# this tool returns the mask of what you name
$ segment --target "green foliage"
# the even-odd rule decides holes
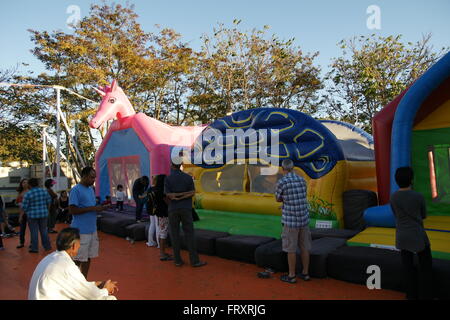
[[[267,26],[262,30],[254,29],[250,32],[241,31],[237,27],[240,21],[234,20],[234,28],[228,28],[221,24],[213,30],[213,35],[202,35],[203,46],[199,54],[198,61],[190,87],[192,92],[189,102],[198,107],[196,114],[198,119],[205,122],[224,116],[231,112],[261,107],[292,108],[308,113],[316,113],[319,98],[317,94],[318,90],[322,88],[322,83],[319,75],[320,69],[312,64],[318,53],[310,55],[305,54],[298,48],[293,46],[293,39],[283,41],[274,36],[267,40],[266,34]]]
[[[17,160],[26,161],[30,163],[40,163],[42,160],[42,145],[40,133],[28,126],[23,127],[19,127],[13,124],[2,124],[0,127],[0,159],[3,163]]]
[[[431,36],[430,34],[414,44],[410,42],[406,44],[401,41],[401,36],[376,37],[373,35],[369,37],[362,36],[353,38],[349,40],[343,40],[338,44],[344,53],[341,57],[333,59],[330,72],[326,76],[327,87],[325,96],[327,113],[336,115],[338,119],[356,124],[371,133],[371,122],[373,115],[390,102],[417,79],[438,59],[446,52],[445,47],[439,52],[435,52],[429,43]]]
[[[337,216],[333,209],[334,204],[333,204],[314,195],[308,199],[308,206],[309,214],[311,219],[328,220],[337,220]]]

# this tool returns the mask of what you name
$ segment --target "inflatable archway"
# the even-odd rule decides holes
[[[368,224],[375,228],[369,228],[349,242],[358,245],[377,245],[394,247],[395,239],[395,219],[388,203],[390,194],[398,190],[394,177],[396,169],[403,166],[412,166],[415,173],[413,188],[424,195],[427,203],[428,218],[423,222],[429,236],[434,257],[450,259],[450,210],[448,193],[450,189],[450,68],[450,53],[447,53],[408,88],[376,115],[373,119],[379,196],[380,202],[383,206],[370,208],[365,212],[364,217]]]

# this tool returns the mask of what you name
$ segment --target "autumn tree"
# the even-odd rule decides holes
[[[228,28],[223,24],[219,24],[213,31],[213,35],[206,34],[202,36],[203,44],[198,56],[197,66],[190,84],[192,93],[188,101],[197,107],[196,113],[200,121],[207,122],[232,112],[260,107],[291,108],[311,114],[317,110],[318,102],[318,91],[322,86],[319,75],[320,69],[312,63],[319,53],[305,54],[297,47],[293,45],[294,39],[284,41],[274,36],[267,38],[266,33],[269,27],[265,26],[262,30],[254,29],[248,33],[237,29],[240,21],[235,19],[233,28]]]
[[[68,116],[68,122],[75,121],[78,126],[77,143],[85,162],[90,164],[94,161],[95,147],[94,138],[91,133],[88,124],[88,119],[97,109],[100,98],[92,89],[95,85],[109,85],[112,79],[118,79],[120,85],[127,94],[133,106],[137,112],[144,112],[151,116],[155,116],[155,107],[158,101],[153,93],[158,90],[161,82],[155,72],[156,62],[156,49],[151,45],[152,34],[144,32],[137,22],[137,16],[133,10],[133,6],[109,5],[104,3],[100,5],[92,5],[89,14],[73,27],[74,31],[70,34],[59,31],[54,32],[30,30],[32,40],[35,45],[33,53],[46,67],[48,73],[39,75],[32,81],[45,85],[61,85],[91,100],[90,102],[77,96],[62,92],[62,109]],[[54,97],[44,100],[54,105]],[[74,135],[62,127],[67,136]],[[56,127],[49,123],[51,129]],[[73,146],[70,151],[74,153]]]
[[[15,161],[19,160],[34,163],[42,161],[42,144],[40,129],[36,126],[36,122],[43,121],[45,116],[39,106],[41,105],[41,97],[34,95],[33,88],[12,87],[4,85],[0,87],[0,160],[3,162]],[[0,82],[5,83],[12,83],[25,82],[24,77],[17,74],[17,67],[0,71]]]
[[[376,37],[373,35],[369,37],[364,36],[356,37],[346,40],[342,40],[339,44],[344,54],[340,57],[333,59],[331,69],[326,78],[327,87],[325,96],[327,113],[341,120],[356,124],[368,132],[372,131],[371,120],[375,113],[391,101],[424,73],[444,53],[445,47],[440,51],[434,51],[430,43],[431,35],[427,35],[415,43],[405,43],[401,41],[401,36]]]

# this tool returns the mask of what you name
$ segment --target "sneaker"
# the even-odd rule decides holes
[[[23,248],[24,246],[24,244],[20,244],[15,248],[20,249],[18,248]]]
[[[154,247],[158,245],[155,243],[146,242],[146,245],[149,247]]]
[[[258,278],[267,279],[271,277],[271,274],[268,272],[264,271],[262,272],[258,272],[257,274]]]
[[[207,265],[207,262],[201,261],[198,262],[194,264],[192,264],[192,267],[201,267]]]
[[[31,250],[31,249],[27,252],[32,253],[38,253],[38,251],[36,250]]]
[[[274,269],[270,268],[265,268],[265,270],[264,271],[270,274],[274,274],[276,271]]]
[[[295,284],[297,281],[295,276],[291,277],[287,274],[283,275],[280,278],[281,281],[286,282],[293,284]]]
[[[175,259],[171,256],[172,255],[167,254],[166,255],[160,256],[160,261],[171,261]]]
[[[303,280],[305,281],[309,281],[310,280],[310,276],[307,274],[299,274],[298,277]]]

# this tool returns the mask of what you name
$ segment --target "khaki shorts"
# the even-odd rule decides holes
[[[80,247],[77,255],[73,259],[77,261],[83,262],[87,262],[89,257],[90,258],[94,258],[98,257],[99,249],[99,241],[97,231],[91,234],[80,234]]]
[[[297,250],[299,246],[301,251],[305,250],[309,251],[311,248],[311,234],[308,226],[300,228],[290,228],[286,226],[283,226],[282,235],[281,234],[282,242],[282,251],[289,253],[295,253]]]

